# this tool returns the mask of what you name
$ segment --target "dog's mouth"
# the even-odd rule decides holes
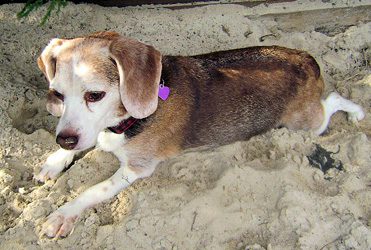
[[[117,126],[109,127],[107,128],[112,132],[117,134],[121,134],[128,130],[131,127],[137,122],[137,119],[132,117],[130,117],[130,118],[122,120]]]

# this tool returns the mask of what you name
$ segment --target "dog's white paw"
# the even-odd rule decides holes
[[[51,165],[47,163],[45,163],[42,168],[42,170],[38,174],[34,176],[34,179],[40,182],[44,182],[48,180],[48,179],[52,179],[56,178],[59,173],[65,168],[65,164],[61,165],[54,164],[56,165]]]
[[[34,178],[35,179],[40,182],[44,182],[48,180],[48,179],[52,179],[56,177],[61,171],[71,163],[76,152],[68,150],[60,149],[59,149],[48,157],[39,174],[35,175]]]
[[[357,125],[359,120],[360,121],[365,118],[365,113],[363,111],[361,107],[359,107],[359,109],[357,111],[353,112],[349,112],[348,115],[348,120],[352,122],[352,123]]]
[[[47,220],[42,226],[41,234],[46,236],[50,238],[54,238],[65,237],[69,235],[73,230],[75,221],[77,220],[78,216],[77,214],[72,215],[63,211],[63,207],[54,212],[50,215],[48,216]]]

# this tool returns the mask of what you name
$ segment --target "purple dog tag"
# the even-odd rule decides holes
[[[161,99],[165,101],[168,97],[170,93],[170,88],[163,85],[165,84],[160,84],[159,90],[159,94],[158,94]]]

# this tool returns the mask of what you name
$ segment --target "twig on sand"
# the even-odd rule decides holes
[[[194,227],[194,225],[197,215],[198,215],[196,211],[193,212],[194,215],[191,227],[191,231],[193,231]]]
[[[342,237],[340,236],[338,237],[334,240],[326,244],[319,249],[322,250],[329,245],[337,241]]]

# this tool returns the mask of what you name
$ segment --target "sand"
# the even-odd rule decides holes
[[[70,4],[44,27],[38,27],[44,8],[34,13],[27,19],[20,21],[14,17],[23,5],[0,5],[0,249],[255,249],[371,249],[371,106],[370,45],[371,41],[370,5],[365,1],[313,1],[272,4],[249,7],[239,4],[220,4],[188,8],[169,8],[153,6],[125,8],[105,8],[93,5],[78,5]],[[56,149],[54,131],[57,120],[45,111],[46,81],[36,66],[36,57],[52,37],[73,37],[99,30],[113,30],[155,46],[165,54],[190,55],[257,45],[281,45],[308,51],[318,60],[326,82],[326,94],[334,90],[364,107],[366,118],[356,126],[349,123],[342,112],[335,115],[326,134],[319,137],[308,132],[277,129],[243,142],[212,149],[194,149],[160,164],[152,177],[139,181],[107,202],[84,212],[78,221],[72,235],[64,239],[52,240],[40,235],[41,226],[48,214],[89,187],[109,177],[118,167],[118,161],[110,154],[93,150],[82,156],[56,180],[38,184],[32,180],[33,173],[38,171],[48,155]],[[317,144],[330,153],[332,168],[325,173],[310,164],[307,156],[313,154]]]

